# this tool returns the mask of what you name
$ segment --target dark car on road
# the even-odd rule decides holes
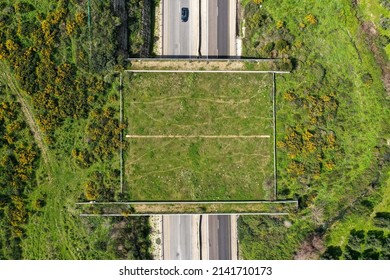
[[[181,18],[182,22],[187,22],[189,17],[189,9],[185,7],[184,6],[181,10]]]

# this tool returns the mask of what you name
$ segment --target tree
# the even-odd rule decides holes
[[[375,249],[380,249],[382,248],[382,244],[385,238],[384,236],[384,232],[381,230],[370,230],[368,231],[367,232],[366,243],[366,247],[371,247]]]
[[[377,212],[375,215],[374,220],[374,224],[379,227],[390,229],[390,213],[386,212]]]
[[[98,191],[97,185],[92,181],[89,181],[85,186],[85,196],[87,200],[92,201],[96,200],[97,199],[99,194]]]
[[[347,245],[345,248],[344,253],[343,255],[346,260],[356,260],[361,259],[361,253],[358,251],[354,250],[349,246]]]
[[[363,230],[359,230],[353,229],[350,231],[350,235],[348,241],[348,246],[354,250],[359,251],[360,251],[365,242],[365,231]]]
[[[329,260],[339,260],[342,255],[342,249],[338,246],[329,246],[321,257],[322,259]]]

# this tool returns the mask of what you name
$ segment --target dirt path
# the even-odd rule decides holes
[[[49,159],[47,146],[45,145],[42,137],[42,133],[38,125],[36,124],[35,119],[31,110],[22,95],[21,90],[17,85],[17,82],[10,74],[3,71],[2,75],[6,83],[9,87],[12,92],[17,98],[18,102],[19,102],[26,121],[40,150],[44,161],[46,166],[50,167],[50,161]],[[49,167],[48,170],[49,180],[51,180],[51,171]],[[3,62],[1,65],[4,70],[6,67]]]
[[[378,36],[380,36],[375,26],[372,22],[362,22],[361,24],[361,28],[362,30],[366,35],[368,39],[370,48],[374,56],[377,63],[381,68],[382,72],[382,78],[384,86],[388,96],[390,96],[390,66],[387,62],[384,56],[383,52],[377,45],[376,40]]]
[[[201,69],[210,70],[245,70],[245,64],[241,62],[234,61],[230,62],[222,61],[204,61],[170,60],[159,60],[146,60],[132,61],[131,63],[132,69],[170,69],[193,70]]]
[[[270,135],[126,135],[126,138],[213,138],[222,139],[241,138],[270,138]]]

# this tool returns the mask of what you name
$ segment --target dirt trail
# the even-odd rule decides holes
[[[363,22],[362,21],[361,26],[362,31],[366,34],[370,48],[374,56],[377,63],[381,68],[382,72],[382,78],[387,95],[390,97],[390,66],[388,62],[386,60],[384,56],[383,50],[382,50],[377,46],[376,39],[380,35],[375,26],[372,22]]]
[[[126,138],[218,138],[222,139],[239,138],[270,138],[270,135],[126,135]]]
[[[177,70],[181,69],[188,70],[196,70],[200,69],[205,70],[244,70],[246,65],[242,62],[234,61],[229,62],[223,61],[204,61],[170,60],[137,60],[131,62],[131,69],[173,69]]]
[[[29,127],[33,134],[33,136],[38,146],[41,151],[42,157],[45,163],[45,165],[49,167],[48,170],[49,180],[51,180],[50,159],[49,161],[48,150],[44,142],[42,137],[42,133],[39,127],[36,123],[33,114],[21,93],[21,89],[17,85],[17,83],[14,78],[9,75],[11,74],[3,72],[3,77],[9,87],[13,93],[16,97],[21,106],[22,111],[25,117],[25,119]],[[4,70],[5,66],[2,62],[2,67]]]

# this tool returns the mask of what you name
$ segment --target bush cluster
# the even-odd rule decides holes
[[[340,259],[353,260],[386,260],[390,259],[390,234],[386,235],[383,230],[368,230],[370,231],[352,229],[350,233],[347,244],[343,248],[339,246],[329,246],[326,250],[322,256],[322,259],[327,259],[336,260]]]

